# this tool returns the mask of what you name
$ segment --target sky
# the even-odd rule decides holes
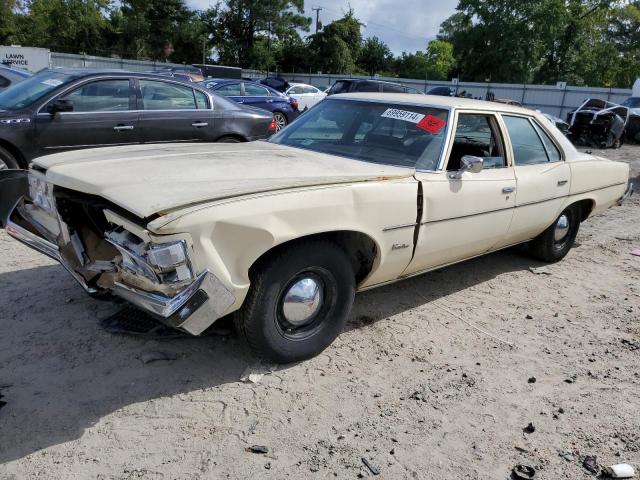
[[[438,33],[440,23],[454,13],[459,0],[305,0],[306,15],[313,18],[312,31],[315,31],[315,14],[312,10],[313,7],[322,7],[320,14],[321,23],[326,24],[340,17],[349,9],[349,4],[353,9],[357,18],[367,25],[362,31],[364,37],[376,36],[386,43],[394,54],[399,54],[403,51],[412,52],[419,50],[424,51],[429,40],[433,39]],[[215,5],[216,0],[185,0],[191,8],[206,9],[211,5]]]

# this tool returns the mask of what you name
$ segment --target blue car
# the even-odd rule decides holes
[[[274,89],[269,87],[255,82],[243,80],[223,79],[208,79],[199,83],[210,90],[216,93],[227,97],[239,103],[264,109],[273,112],[277,132],[292,121],[299,115],[298,102],[293,98],[286,96]]]

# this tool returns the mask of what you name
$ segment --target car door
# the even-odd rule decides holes
[[[227,82],[215,86],[214,90],[217,94],[225,96],[238,103],[244,103],[242,91],[242,82]]]
[[[137,80],[138,104],[140,111],[140,138],[143,143],[165,142],[200,141],[211,140],[211,133],[213,125],[213,115],[206,95],[198,90],[186,85],[174,82],[154,79],[141,78]]]
[[[509,148],[512,152],[517,188],[515,195],[516,205],[514,216],[508,237],[509,243],[526,241],[536,236],[553,223],[560,213],[565,199],[570,191],[571,172],[552,136],[533,117],[511,114],[501,114],[508,136]]]
[[[445,169],[429,172],[417,171],[416,176],[422,187],[422,217],[418,232],[414,258],[404,273],[406,275],[423,271],[472,257],[492,250],[508,232],[513,214],[516,182],[514,170],[507,155],[503,134],[497,116],[492,113],[469,112],[461,111],[454,114],[454,121],[444,158]],[[476,173],[466,171],[460,175],[461,159],[466,155],[483,158],[484,168]]]
[[[242,101],[247,105],[272,111],[274,101],[277,97],[270,92],[267,88],[248,82],[243,82],[243,92]]]
[[[138,129],[138,114],[135,110],[135,94],[130,78],[106,78],[86,82],[60,94],[41,107],[36,120],[36,135],[39,151],[45,154],[71,149],[115,145],[134,144],[139,142]],[[47,106],[56,100],[66,100],[72,103],[73,111],[51,114],[47,113]]]

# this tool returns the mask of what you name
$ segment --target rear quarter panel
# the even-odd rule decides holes
[[[570,195],[567,204],[586,199],[596,202],[591,214],[598,214],[612,206],[621,198],[625,191],[629,180],[629,165],[624,163],[593,156],[586,156],[576,161],[569,162],[571,170],[571,182]]]

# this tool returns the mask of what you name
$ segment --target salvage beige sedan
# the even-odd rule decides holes
[[[310,358],[325,349],[343,329],[356,293],[527,241],[534,256],[546,262],[559,261],[569,252],[581,222],[617,203],[630,193],[628,165],[581,153],[541,114],[512,106],[453,98],[407,95],[352,94],[329,97],[268,141],[244,144],[173,144],[95,149],[47,156],[35,160],[29,173],[9,172],[5,177],[0,211],[9,235],[60,261],[70,273],[91,295],[115,294],[169,325],[198,336],[221,317],[233,314],[238,327],[258,354],[283,362]]]

